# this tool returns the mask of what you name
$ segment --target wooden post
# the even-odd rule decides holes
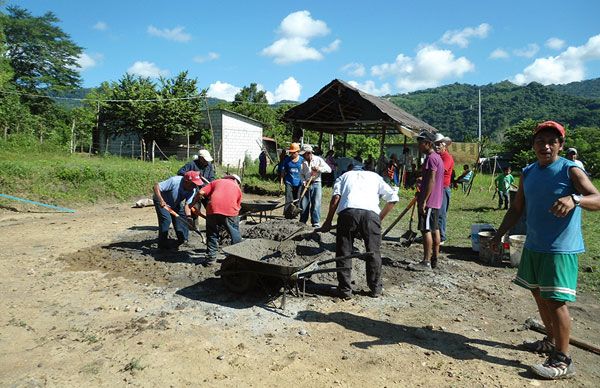
[[[142,139],[140,142],[140,149],[141,147],[140,154],[140,159],[143,161],[145,161],[146,157],[146,146],[145,141],[142,137]]]
[[[71,155],[74,151],[75,149],[74,134],[75,124],[75,120],[74,117],[72,121],[71,132],[71,144],[70,151]]]
[[[108,135],[106,141],[105,154],[109,153],[108,152],[109,142],[109,138]]]
[[[187,145],[187,160],[191,159],[190,158],[190,140],[189,129],[186,129]]]
[[[134,140],[132,140],[131,145],[131,156],[133,160],[134,157],[134,147],[135,145]]]
[[[120,140],[119,151],[119,155],[121,158],[122,154],[122,146],[123,142],[121,141]]]
[[[156,162],[155,161],[155,147],[156,143],[153,139],[152,144],[151,155],[152,163]]]
[[[380,153],[377,165],[377,172],[382,171],[386,167],[382,165],[385,158],[385,152],[384,148],[385,148],[386,128],[387,127],[383,126],[381,139],[380,142]]]

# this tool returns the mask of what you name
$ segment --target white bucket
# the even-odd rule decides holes
[[[471,230],[472,251],[479,252],[480,249],[479,232],[484,231],[489,231],[494,230],[494,227],[490,224],[486,224],[480,223],[482,224],[473,224]]]
[[[510,235],[509,238],[509,242],[510,262],[512,267],[516,267],[519,265],[523,249],[524,244],[526,239],[526,235]]]
[[[496,266],[500,265],[502,261],[502,256],[501,247],[502,246],[498,245],[495,250],[491,243],[493,237],[495,233],[492,231],[483,231],[478,233],[479,239],[480,250],[479,251],[479,259],[482,263],[487,265]]]

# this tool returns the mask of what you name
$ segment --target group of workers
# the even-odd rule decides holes
[[[575,374],[573,361],[569,355],[570,317],[566,302],[575,301],[578,269],[578,254],[585,252],[581,229],[581,209],[600,210],[600,194],[576,159],[577,151],[569,148],[566,159],[560,156],[565,140],[565,131],[562,125],[553,121],[546,121],[536,126],[533,135],[533,147],[537,160],[524,168],[512,204],[508,192],[515,182],[509,167],[495,180],[500,207],[509,209],[492,240],[492,247],[499,247],[501,238],[527,213],[527,235],[515,283],[531,291],[548,334],[543,340],[527,344],[528,349],[549,355],[546,361],[531,368],[537,376],[551,379],[568,378]],[[331,173],[331,166],[319,156],[315,155],[311,146],[292,143],[285,158],[279,166],[280,184],[285,190],[287,205],[300,202],[301,222],[306,223],[309,218],[316,232],[326,232],[334,228],[333,219],[337,213],[336,258],[352,255],[354,238],[362,238],[367,252],[366,273],[369,295],[376,298],[382,295],[381,223],[399,200],[397,188],[390,185],[378,173],[365,169],[363,163],[355,162],[335,182],[326,218],[321,227],[320,218],[322,174]],[[219,226],[226,227],[234,243],[240,241],[238,217],[241,199],[240,178],[234,175],[215,180],[210,155],[207,150],[200,150],[198,159],[187,164],[179,171],[179,175],[158,183],[154,187],[154,200],[159,223],[159,247],[164,248],[170,222],[174,223],[178,244],[187,242],[187,223],[191,222],[194,205],[205,201],[208,244],[207,262],[212,262],[216,256]],[[450,202],[452,184],[471,173],[467,165],[459,179],[452,180],[454,161],[448,150],[451,138],[423,130],[417,137],[419,151],[425,156],[416,195],[419,228],[423,239],[423,260],[408,267],[417,271],[431,271],[437,267],[441,245],[446,238],[446,217]],[[337,296],[344,299],[352,298],[351,258],[335,262],[339,269]],[[168,208],[176,209],[178,216],[173,216]],[[380,210],[380,200],[386,203]]]

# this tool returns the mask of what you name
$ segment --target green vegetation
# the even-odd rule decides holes
[[[481,89],[482,105],[482,134],[497,141],[502,141],[504,131],[524,119],[531,119],[535,121],[552,120],[567,124],[574,128],[582,126],[591,127],[600,127],[600,100],[566,94],[562,88],[532,83],[525,86],[518,86],[506,81],[481,86],[456,83],[436,88],[424,90],[402,95],[390,96],[390,100],[412,114],[424,120],[457,141],[469,141],[477,138],[478,118],[478,89]],[[590,84],[590,88],[600,94],[600,82],[592,80],[579,83],[581,90]],[[590,91],[585,95],[593,95]]]

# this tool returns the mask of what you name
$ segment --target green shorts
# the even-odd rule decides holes
[[[516,277],[514,283],[530,290],[539,289],[542,298],[554,300],[558,301],[571,302],[576,300],[576,292],[578,272],[578,254],[552,253],[542,253],[534,252],[524,248]]]

